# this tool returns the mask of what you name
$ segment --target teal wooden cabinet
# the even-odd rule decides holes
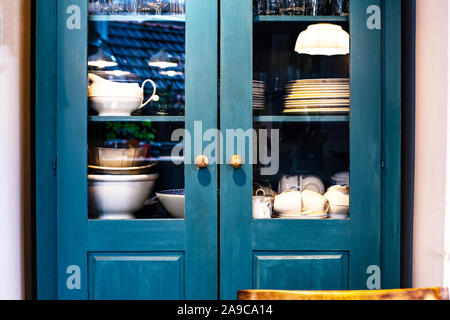
[[[400,82],[399,58],[400,50],[398,45],[400,1],[350,1],[349,15],[317,16],[266,15],[267,7],[254,9],[252,1],[222,1],[221,10],[221,108],[221,129],[254,129],[261,140],[261,131],[268,130],[279,135],[279,146],[269,148],[269,153],[279,152],[279,161],[247,163],[238,169],[226,164],[220,167],[221,202],[220,206],[221,298],[234,299],[236,291],[243,288],[266,289],[311,290],[372,289],[378,287],[399,287],[399,255],[385,254],[393,248],[399,253],[399,207],[398,203],[400,146],[397,139],[400,123],[394,114],[386,115],[386,108],[398,116],[400,112],[400,93],[389,89],[391,84]],[[305,219],[252,219],[252,195],[255,189],[269,184],[279,192],[304,188],[303,178],[323,182],[326,188],[336,183],[336,175],[349,176],[350,194],[350,218],[321,220]],[[346,32],[350,37],[349,55],[333,52],[342,47],[338,40]],[[258,93],[263,86],[265,91],[265,109],[258,106]],[[328,42],[320,39],[327,33],[336,37]],[[275,165],[278,170],[275,174],[265,173],[269,167]],[[261,157],[261,151],[253,147],[253,158]],[[390,132],[394,129],[394,141],[388,143]],[[330,197],[330,218],[333,212],[333,197]],[[305,205],[312,201],[301,194]],[[385,64],[391,57],[393,70]],[[311,188],[325,190],[317,183]],[[394,184],[396,192],[386,191]]]
[[[37,290],[39,299],[90,299],[99,300],[132,299],[236,299],[238,289],[335,290],[399,287],[400,271],[400,0],[350,0],[349,15],[323,11],[314,17],[307,6],[301,15],[268,14],[252,0],[197,0],[175,1],[119,1],[120,6],[102,7],[102,1],[74,0],[37,0],[36,193]],[[348,37],[349,54],[305,54],[309,44],[296,41],[318,25]],[[332,186],[341,184],[340,195],[349,195],[349,205],[333,202]],[[256,206],[259,195],[273,193],[279,196],[264,203],[272,210],[264,217],[265,208]],[[339,45],[328,37],[319,46]]]

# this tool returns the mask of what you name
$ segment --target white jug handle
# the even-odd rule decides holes
[[[157,87],[156,86],[155,82],[149,79],[148,79],[144,81],[141,88],[144,90],[144,88],[147,83],[151,83],[153,87],[153,93],[149,99],[138,108],[139,109],[140,109],[144,107],[149,103],[150,103],[156,94]]]
[[[255,192],[255,196],[266,196],[264,189],[261,188],[259,189]]]

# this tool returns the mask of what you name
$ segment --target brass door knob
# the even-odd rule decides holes
[[[230,164],[234,169],[238,169],[241,168],[244,163],[242,157],[238,155],[233,155],[230,159]]]
[[[195,160],[195,164],[199,169],[203,169],[208,167],[209,163],[209,159],[204,155],[199,155]]]

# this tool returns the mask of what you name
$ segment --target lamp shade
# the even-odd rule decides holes
[[[149,66],[153,67],[157,67],[161,69],[172,68],[177,67],[178,65],[178,59],[177,59],[165,51],[164,50],[160,50],[159,52],[151,57],[148,63]]]
[[[333,56],[334,55],[345,55],[350,53],[350,36],[341,26],[325,23],[309,25],[306,30],[300,33],[296,42],[295,51],[300,54]]]
[[[102,69],[109,67],[114,67],[118,65],[117,60],[114,56],[113,54],[109,53],[109,52],[104,44],[102,44],[96,53],[88,57],[88,66],[92,67],[96,67]]]

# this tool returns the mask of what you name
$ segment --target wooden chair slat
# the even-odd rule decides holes
[[[444,288],[424,288],[420,289],[407,289],[385,290],[361,291],[290,291],[268,290],[243,290],[238,293],[238,299],[241,300],[449,300],[449,296],[448,289]]]

